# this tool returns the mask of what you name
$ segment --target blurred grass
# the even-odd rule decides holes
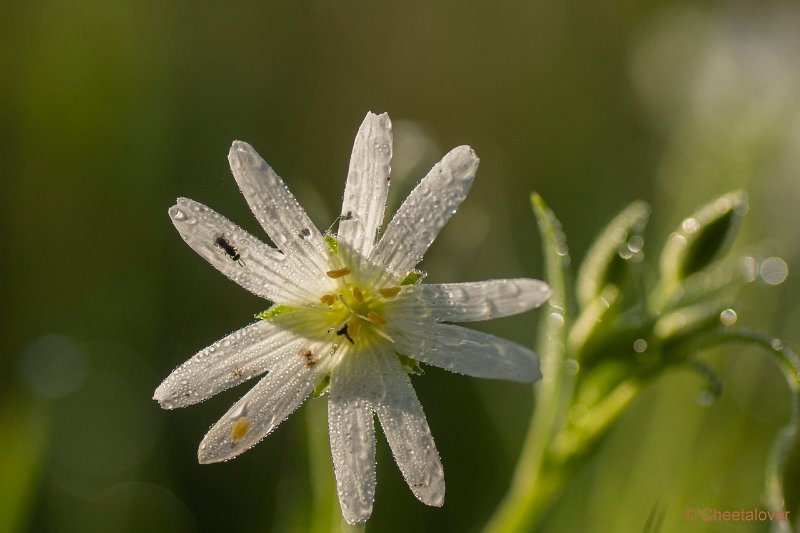
[[[471,144],[483,160],[473,192],[422,264],[434,282],[542,275],[539,241],[527,201],[530,190],[540,191],[560,216],[575,256],[580,258],[601,224],[636,197],[654,204],[657,239],[706,198],[738,186],[750,190],[751,208],[740,243],[753,243],[798,265],[797,96],[797,12],[786,3],[696,4],[669,2],[410,2],[396,5],[355,2],[106,3],[90,0],[0,4],[0,68],[0,152],[4,166],[0,189],[0,214],[3,359],[9,371],[0,373],[3,443],[0,455],[2,528],[11,531],[132,531],[303,530],[315,508],[304,418],[296,415],[260,446],[230,464],[197,466],[195,449],[205,430],[242,391],[234,391],[185,411],[163,412],[149,399],[160,378],[197,350],[246,323],[264,305],[211,270],[182,243],[165,217],[177,195],[207,203],[254,232],[258,229],[229,176],[225,153],[235,137],[251,142],[287,181],[320,227],[328,227],[339,205],[352,138],[366,110],[388,111],[395,122],[407,121],[405,141],[398,131],[396,157],[411,162],[395,188],[408,188],[452,145]],[[697,405],[698,378],[677,372],[649,389],[550,515],[547,531],[640,531],[654,508],[664,509],[664,531],[684,530],[682,506],[757,506],[768,442],[785,417],[787,397],[778,372],[764,354],[729,348],[708,356],[729,383],[723,398],[709,408]],[[413,379],[443,458],[449,488],[444,509],[430,509],[414,501],[380,439],[374,531],[475,530],[486,520],[507,486],[533,402],[526,386],[478,381],[433,370]],[[742,302],[739,322],[757,325],[798,345],[799,285],[791,270],[786,284],[753,289]],[[32,347],[54,334],[78,347],[88,367],[74,390],[30,388]],[[478,327],[533,346],[538,315],[532,314]],[[58,362],[63,352],[51,350],[35,356]],[[39,416],[42,401],[59,416]],[[800,486],[795,481],[787,488],[797,501]],[[696,523],[695,531],[714,530],[712,525]]]

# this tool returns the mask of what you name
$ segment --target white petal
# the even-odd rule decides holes
[[[406,372],[402,368],[394,352],[389,350],[373,354],[382,379],[386,384],[386,394],[374,408],[396,461],[407,483],[416,497],[425,504],[439,507],[444,503],[445,487],[443,467],[424,413]]]
[[[283,181],[249,144],[241,141],[234,141],[229,153],[229,162],[234,176],[253,213],[277,247],[286,254],[296,269],[305,273],[312,278],[326,279],[325,272],[331,270],[328,261],[328,250],[319,231],[296,200]],[[328,280],[331,288],[335,285],[332,280]]]
[[[169,209],[170,218],[182,237],[189,246],[221,272],[244,288],[257,295],[270,300],[288,304],[315,301],[319,297],[317,292],[310,291],[316,281],[298,274],[287,261],[283,254],[260,241],[221,215],[202,204],[186,198],[179,198],[176,205]],[[240,255],[236,260],[219,244],[220,237]]]
[[[390,322],[396,317],[422,317],[427,316],[439,321],[465,322],[487,320],[522,313],[542,305],[550,296],[551,290],[547,284],[541,281],[532,279],[505,279],[477,282],[450,284],[421,284],[402,288],[401,292],[387,309],[387,318]]]
[[[332,373],[330,388],[329,411],[328,417],[331,448],[338,493],[343,515],[346,521],[351,524],[365,521],[371,516],[375,490],[375,441],[373,413],[362,393],[375,385],[369,381],[372,375],[359,371],[361,357],[348,355]]]
[[[458,326],[446,324],[433,324],[423,319],[417,320],[404,320],[394,326],[390,333],[396,342],[394,346],[397,351],[425,363],[455,372],[481,378],[500,379],[523,382],[529,382],[541,377],[538,367],[538,358],[534,352],[520,345],[492,335]]]
[[[344,195],[338,232],[339,248],[347,265],[358,267],[361,260],[369,255],[374,246],[377,233],[383,221],[386,201],[389,187],[392,151],[392,138],[391,121],[386,113],[379,115],[368,113],[363,121],[355,138]]]
[[[289,313],[269,320],[262,320],[230,334],[199,352],[176,369],[159,385],[154,394],[154,399],[158,401],[162,408],[170,409],[187,406],[203,401],[216,394],[274,368],[279,361],[285,358],[295,356],[307,341],[300,337],[291,329],[287,329],[288,320],[303,320],[302,313]]]
[[[415,188],[401,206],[387,227],[385,233],[370,256],[370,261],[376,265],[381,265],[386,271],[376,283],[380,284],[397,283],[405,277],[419,262],[442,228],[466,197],[471,186],[479,161],[472,149],[467,146],[462,146],[454,149],[441,160]]]
[[[201,443],[198,452],[199,463],[211,463],[227,460],[247,450],[266,436],[296,409],[311,393],[326,371],[321,364],[309,367],[305,357],[297,355],[292,357],[285,358],[228,411],[208,432]]]

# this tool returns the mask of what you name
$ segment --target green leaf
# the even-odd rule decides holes
[[[669,236],[661,254],[660,267],[662,279],[668,282],[678,282],[703,269],[725,251],[736,235],[740,222],[746,212],[748,207],[746,194],[740,190],[727,194],[704,206],[682,222],[680,226]]]
[[[611,326],[618,312],[620,291],[616,285],[610,284],[592,301],[588,304],[575,321],[569,333],[568,344],[571,353],[579,360],[583,362],[588,354],[592,352],[591,346],[598,344],[604,338],[611,334]]]
[[[423,369],[420,365],[418,361],[410,357],[405,355],[398,352],[395,352],[397,356],[400,361],[403,368],[406,373],[417,375],[422,375],[425,373]]]
[[[725,307],[715,303],[700,303],[695,305],[678,309],[659,318],[652,329],[656,338],[665,344],[674,343],[685,339],[690,336],[700,332],[710,330],[720,325],[720,316]]]
[[[636,253],[640,253],[641,243],[631,243],[631,238],[639,235],[647,223],[650,213],[649,205],[641,201],[636,201],[629,205],[612,220],[604,229],[589,250],[578,272],[576,286],[576,294],[580,306],[584,308],[594,301],[607,284],[614,284],[620,286],[626,270],[627,259],[634,257]]]
[[[261,312],[254,315],[255,319],[262,319],[260,320],[270,319],[280,315],[298,310],[297,308],[283,305],[276,304],[266,310]]]

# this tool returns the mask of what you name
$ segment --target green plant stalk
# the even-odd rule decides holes
[[[559,223],[540,196],[533,194],[531,200],[542,238],[546,277],[553,293],[546,307],[541,329],[543,336],[539,349],[543,379],[534,386],[535,408],[509,491],[486,527],[487,532],[517,531],[531,521],[530,506],[542,481],[540,477],[550,443],[568,404],[563,399],[571,397],[571,387],[565,384],[567,380],[565,353],[567,325],[566,248]]]
[[[787,510],[784,495],[784,479],[783,475],[789,455],[796,443],[800,424],[800,357],[777,339],[747,328],[724,328],[714,332],[700,342],[707,345],[715,345],[725,342],[739,342],[751,344],[764,349],[772,355],[786,379],[792,398],[789,418],[786,423],[778,432],[771,446],[765,471],[765,484],[764,501],[771,512],[781,512]],[[790,521],[774,520],[771,524],[770,531],[777,533],[792,532]]]
[[[305,412],[307,426],[308,448],[312,487],[312,509],[308,531],[312,533],[351,533],[365,531],[365,524],[353,526],[345,523],[340,510],[334,477],[331,467],[331,455],[328,436],[327,413],[327,400],[311,401],[306,407]]]

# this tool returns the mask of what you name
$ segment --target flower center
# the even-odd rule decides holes
[[[349,283],[347,278],[351,271],[347,267],[327,272],[328,277],[341,280],[338,292],[323,295],[320,299],[321,303],[332,310],[336,319],[333,326],[328,329],[328,334],[344,336],[351,344],[355,344],[364,333],[365,328],[390,341],[395,342],[383,329],[388,323],[382,313],[385,301],[394,298],[400,291],[401,287],[390,287],[371,291]]]

